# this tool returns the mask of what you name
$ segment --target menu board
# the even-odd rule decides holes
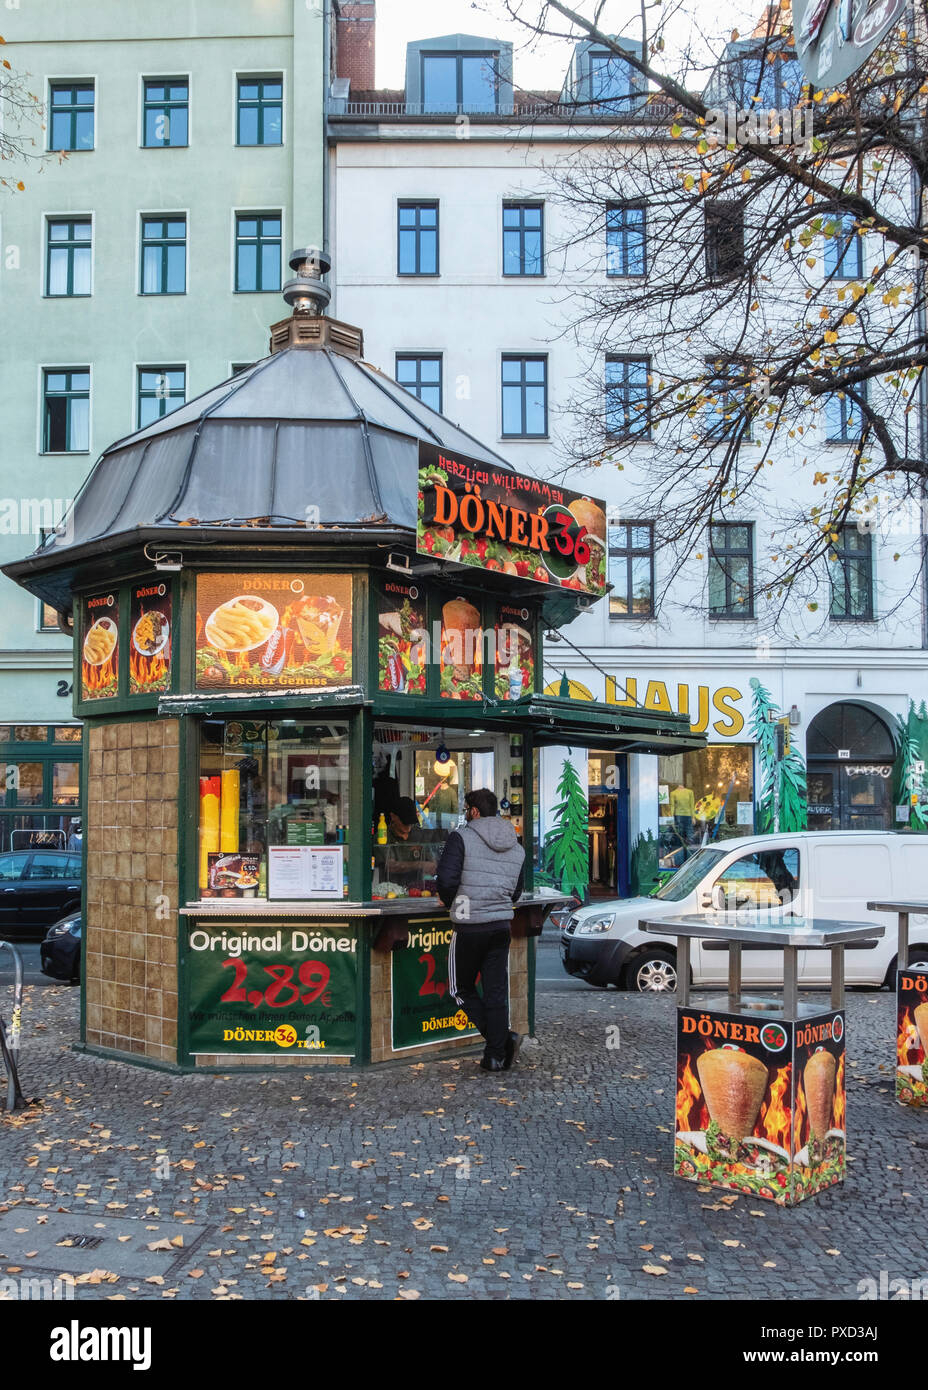
[[[273,689],[338,686],[352,683],[352,587],[349,575],[297,573],[243,573],[198,574],[196,632],[196,686],[200,689],[240,688]]]
[[[513,700],[533,692],[535,668],[534,637],[534,620],[529,608],[502,604],[498,606],[495,630],[495,692],[498,699]]]
[[[172,630],[172,592],[166,583],[153,583],[132,587],[130,602],[129,659],[129,694],[159,693],[169,689],[171,676]]]
[[[533,582],[578,590],[600,597],[606,592],[606,522],[605,503],[544,480],[443,451],[420,441],[419,458],[417,524],[417,550],[432,557],[490,571],[495,570]]]
[[[483,635],[481,614],[478,608],[464,596],[448,599],[442,606],[440,667],[440,694],[442,698],[465,700],[483,699]]]
[[[269,846],[268,897],[274,899],[343,898],[343,846],[316,846],[301,844],[287,846]]]
[[[357,935],[346,923],[296,929],[285,924],[261,924],[259,933],[252,922],[237,935],[232,924],[214,926],[201,922],[189,934],[186,972],[189,1006],[189,1051],[195,1055],[249,1054],[277,1056],[313,1052],[352,1057],[357,1051],[357,1000],[358,978]]]
[[[428,650],[426,601],[424,593],[420,586],[391,578],[381,579],[378,595],[378,676],[380,690],[393,693],[425,694]]]
[[[111,699],[119,695],[119,596],[116,590],[85,598],[83,603],[81,663],[81,699],[86,700]]]

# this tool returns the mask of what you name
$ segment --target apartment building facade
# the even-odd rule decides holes
[[[291,247],[321,241],[324,224],[323,100],[330,14],[323,1],[169,0],[152,8],[109,0],[50,0],[4,11],[5,54],[45,112],[27,131],[41,157],[20,169],[25,188],[0,202],[0,315],[5,326],[0,375],[0,555],[6,561],[33,549],[39,528],[57,525],[102,449],[265,355]],[[3,579],[0,600],[0,760],[6,760],[7,781],[0,821],[0,849],[9,848],[13,831],[48,829],[57,843],[80,813],[77,766],[81,735],[71,716],[72,642],[50,609],[39,609],[24,591]]]
[[[545,681],[556,694],[565,675],[574,696],[686,712],[708,739],[707,751],[662,759],[557,750],[542,758],[539,836],[547,830],[565,757],[572,760],[589,795],[590,872],[593,891],[627,892],[646,885],[707,837],[725,837],[764,828],[900,828],[909,824],[910,807],[900,788],[899,735],[902,724],[923,740],[926,677],[920,519],[909,515],[883,532],[848,530],[838,547],[839,586],[823,575],[819,612],[799,608],[790,637],[773,635],[751,580],[765,519],[754,513],[714,529],[701,551],[671,576],[669,560],[655,549],[654,518],[629,512],[630,474],[647,469],[654,441],[644,437],[624,471],[606,466],[564,480],[607,501],[610,597],[571,625],[561,646],[549,645]],[[340,318],[365,324],[367,356],[418,396],[506,454],[524,472],[563,477],[568,406],[584,373],[602,381],[603,411],[627,412],[643,390],[651,364],[639,357],[632,334],[590,367],[570,330],[577,293],[612,276],[640,277],[647,248],[646,206],[625,207],[605,218],[601,245],[578,247],[549,176],[617,126],[617,113],[627,109],[628,141],[649,140],[645,97],[629,66],[588,44],[577,45],[562,92],[524,93],[510,45],[485,35],[454,34],[408,44],[405,91],[353,90],[344,79],[330,92],[328,133],[330,166],[329,243],[336,248],[335,303]],[[839,405],[820,426],[815,447],[824,461],[849,444],[853,423]],[[805,784],[797,820],[789,788]]]

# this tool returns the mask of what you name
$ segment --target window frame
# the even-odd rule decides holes
[[[846,392],[833,392],[828,394],[825,401],[826,433],[826,444],[846,446],[859,444],[865,425],[863,410]],[[832,429],[828,414],[834,407],[838,412],[839,430],[836,434]],[[854,433],[848,432],[853,420],[859,415],[859,426]],[[867,400],[867,382],[865,380],[858,384],[862,394]]]
[[[437,278],[440,274],[440,201],[436,199],[398,199],[396,206],[397,250],[396,263],[397,276],[404,279],[415,278]],[[423,231],[435,235],[435,271],[424,271],[419,268],[421,261],[421,235]],[[416,269],[411,271],[402,269],[401,253],[402,233],[415,232]],[[419,213],[422,208],[435,209],[435,226],[423,228],[420,224]],[[416,221],[414,227],[401,227],[400,215],[403,210],[416,210]]]
[[[545,214],[545,203],[539,200],[526,200],[508,199],[503,201],[501,213],[502,247],[502,276],[507,279],[522,279],[537,280],[546,276]],[[526,262],[525,242],[527,232],[537,233],[539,240],[538,271],[525,270]],[[520,270],[507,272],[507,235],[518,237]],[[537,211],[540,215],[540,223],[538,228],[526,228],[524,220],[525,210]],[[519,225],[514,228],[505,226],[506,212],[519,212]]]
[[[744,410],[743,402],[738,402],[736,412],[727,422],[724,417],[730,407],[727,402],[739,392],[743,392],[746,401],[748,394],[751,363],[743,358],[713,359],[703,361],[707,371],[706,394],[722,397],[722,401],[713,406],[707,400],[703,407],[707,415],[711,415],[713,423],[704,428],[704,440],[712,447],[727,444],[733,437]],[[745,442],[753,439],[752,420],[745,417],[747,427],[741,437]]]
[[[92,368],[90,364],[81,366],[40,366],[40,447],[38,451],[41,455],[62,456],[74,454],[89,454],[92,436],[91,402],[92,398]],[[66,399],[66,430],[68,437],[68,447],[61,449],[49,448],[48,379],[50,375],[64,375],[69,379],[76,373],[86,374],[88,383],[86,392],[73,390],[70,385],[63,391],[54,391],[54,399]],[[83,448],[71,448],[71,404],[73,400],[87,400],[87,445]]]
[[[189,147],[191,130],[190,111],[191,80],[189,74],[179,74],[173,77],[150,77],[143,74],[141,78],[141,118],[139,136],[139,147],[143,149],[176,149]],[[147,140],[147,116],[150,109],[159,110],[164,114],[180,106],[184,108],[186,115],[186,138],[182,143],[166,142],[150,144]],[[162,101],[149,101],[147,90],[149,86],[159,84],[166,88],[182,84],[186,87],[186,96],[183,101],[167,97]]]
[[[549,386],[548,353],[527,353],[505,352],[500,355],[499,377],[500,383],[500,438],[507,439],[541,440],[549,438]],[[543,389],[544,411],[544,422],[543,433],[526,432],[527,416],[527,391],[529,387],[536,387],[540,384]],[[505,428],[505,392],[514,388],[520,391],[520,417],[523,429],[516,433],[507,432]],[[543,377],[541,383],[525,380],[525,364],[531,361],[540,361],[543,365]],[[521,364],[520,380],[516,382],[505,382],[503,375],[505,363],[517,362]]]
[[[707,279],[712,283],[724,283],[744,275],[746,264],[744,215],[744,202],[739,198],[712,200],[705,205],[703,215],[704,226],[703,230],[706,272]],[[734,231],[736,224],[740,233],[740,254],[737,266],[726,269],[722,268],[717,239],[719,233]],[[726,224],[726,216],[720,209],[729,209],[734,215]]]
[[[46,214],[44,219],[45,245],[43,298],[56,299],[83,298],[91,297],[93,293],[94,265],[94,219],[92,213],[68,213],[64,214]],[[50,291],[51,254],[53,249],[68,249],[67,290],[62,294],[55,294]],[[84,249],[88,252],[90,268],[90,289],[85,292],[73,291],[74,269],[74,252]],[[72,232],[65,241],[53,242],[50,233],[53,225],[66,225],[72,228],[78,224],[90,226],[90,237],[83,241],[75,239]]]
[[[628,60],[620,54],[607,49],[599,50],[591,48],[588,53],[588,61],[590,105],[604,107],[608,110],[616,109],[615,104],[627,101],[630,110],[634,100],[642,96],[641,92],[636,89],[634,82],[634,70]],[[628,80],[628,90],[618,95],[610,96],[596,95],[594,90],[597,71],[601,68],[608,68],[610,63],[623,62]]]
[[[85,79],[61,78],[48,78],[48,90],[47,151],[51,153],[59,152],[76,153],[89,153],[96,149],[97,130],[96,117],[96,78],[92,77]],[[68,90],[74,93],[81,89],[90,89],[93,94],[91,103],[72,101],[69,112],[69,134],[71,143],[67,145],[54,145],[53,140],[55,120],[54,95],[56,91]],[[92,119],[92,143],[88,146],[82,147],[73,143],[77,129],[76,122],[79,114],[85,114],[89,108]]]
[[[279,293],[283,284],[284,213],[283,208],[275,210],[267,208],[259,211],[233,209],[233,294],[256,294]],[[240,285],[239,264],[240,244],[252,244],[256,247],[255,265],[257,282],[253,288],[244,288]],[[263,257],[260,253],[265,244],[269,245],[275,241],[279,242],[277,285],[266,287],[259,282],[263,280]],[[239,232],[239,223],[245,220],[253,220],[259,225],[254,238],[246,237],[243,242]],[[280,230],[277,236],[263,236],[262,225],[265,220],[275,220],[279,222]]]
[[[752,621],[755,616],[754,563],[755,534],[753,521],[737,521],[733,522],[709,522],[708,559],[710,582],[713,564],[720,565],[725,587],[725,609],[711,608],[711,598],[707,606],[710,621]],[[725,562],[730,559],[748,559],[748,578],[746,603],[739,605],[733,602],[736,582]],[[729,545],[727,538],[735,528],[746,528],[748,532],[748,541],[746,549]],[[726,544],[721,550],[717,549],[714,533],[723,529],[726,534]]]
[[[839,533],[839,544],[830,546],[830,554],[834,554],[834,559],[829,561],[829,618],[836,622],[875,622],[874,551],[872,533],[868,530],[861,530],[855,526],[844,524]],[[834,578],[836,570],[840,565],[844,597],[845,609],[850,610],[851,587],[850,578],[851,562],[864,560],[866,569],[866,611],[837,613],[834,608],[836,587]],[[862,549],[855,552],[847,549],[846,542],[847,533],[853,533],[866,542]]]
[[[422,114],[481,114],[491,115],[500,113],[500,72],[502,49],[431,50],[420,49],[420,83]],[[465,59],[476,59],[491,60],[494,77],[494,105],[490,110],[468,109],[463,102],[463,64]],[[454,59],[456,64],[455,77],[455,105],[452,111],[431,111],[426,101],[426,61],[434,58],[443,59]]]
[[[141,430],[162,420],[186,403],[188,384],[188,369],[186,363],[159,364],[137,363],[135,367],[135,429]],[[154,419],[142,422],[142,401],[152,399],[164,405],[168,400],[177,398],[169,389],[167,396],[159,396],[156,391],[142,390],[142,373],[156,373],[163,374],[171,372],[183,374],[183,396],[171,410],[160,410]]]
[[[417,400],[441,414],[443,405],[443,389],[444,385],[443,354],[439,352],[417,352],[397,351],[395,355],[395,365],[394,378],[400,386]],[[438,382],[422,382],[421,377],[421,363],[426,360],[438,362]],[[416,379],[414,383],[407,383],[400,380],[399,373],[400,363],[416,363]],[[438,407],[432,406],[419,394],[422,389],[437,389],[438,393]]]
[[[139,213],[139,271],[138,294],[148,298],[154,298],[184,295],[188,292],[189,278],[189,219],[187,211],[172,213]],[[166,286],[168,279],[168,252],[171,246],[177,244],[181,239],[169,236],[166,229],[170,222],[181,222],[185,225],[182,243],[184,250],[184,286],[182,290],[172,290],[165,288],[154,290],[145,290],[145,252],[147,247],[161,246],[161,262],[160,283]],[[145,227],[147,223],[160,222],[166,228],[163,234],[154,238],[146,237]]]
[[[627,279],[644,279],[648,272],[647,237],[647,201],[639,199],[631,199],[607,204],[605,228],[606,240],[606,278]],[[614,270],[610,268],[613,246],[610,240],[610,233],[617,230],[623,234],[621,246],[623,263],[627,266],[629,259],[628,234],[631,230],[626,223],[622,228],[615,229],[610,227],[610,217],[614,214],[629,211],[641,211],[641,226],[640,231],[642,268],[639,272],[626,269]]]
[[[612,584],[613,566],[621,566],[625,571],[625,597],[627,606],[625,612],[614,611],[612,604],[618,597],[616,584],[609,596],[609,621],[652,621],[656,614],[654,521],[636,520],[608,519],[607,524],[607,573]],[[648,612],[633,611],[633,571],[635,558],[647,558],[649,562]],[[647,547],[634,546],[633,532],[647,527],[650,540]],[[624,530],[626,543],[621,547],[614,548],[611,534],[616,530]]]
[[[611,440],[650,441],[652,437],[651,404],[651,360],[649,356],[639,357],[627,354],[607,354],[605,359],[604,386],[606,435]],[[624,367],[623,385],[627,387],[631,384],[628,370],[630,366],[643,364],[645,369],[645,410],[640,416],[643,425],[637,429],[632,426],[630,407],[632,403],[630,391],[623,394],[626,428],[620,432],[613,430],[610,421],[612,408],[610,400],[617,384],[608,380],[610,366],[620,365]]]
[[[281,148],[285,143],[285,84],[283,71],[275,73],[264,69],[254,73],[238,70],[235,74],[235,147],[247,149],[268,148]],[[243,101],[241,94],[242,84],[257,85],[261,88],[264,83],[274,83],[280,86],[280,139],[276,142],[269,142],[263,138],[248,143],[241,141],[241,116]],[[256,106],[258,111],[258,128],[262,137],[264,132],[264,109],[266,105],[278,105],[277,98],[265,98],[260,95],[254,99],[245,99],[245,106]]]
[[[826,281],[839,281],[844,282],[858,280],[863,278],[864,238],[855,228],[846,233],[845,225],[848,221],[855,222],[852,214],[840,211],[824,215],[826,221],[839,221],[842,230],[836,234],[825,238],[823,257]],[[843,268],[849,252],[853,247],[856,251],[857,269],[847,273]],[[829,265],[831,251],[835,251],[835,265]]]

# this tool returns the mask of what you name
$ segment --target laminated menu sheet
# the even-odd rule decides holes
[[[286,845],[269,847],[268,896],[273,899],[341,898],[343,894],[343,846]]]

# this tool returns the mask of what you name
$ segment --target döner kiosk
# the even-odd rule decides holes
[[[4,572],[55,609],[74,636],[74,707],[85,726],[83,774],[85,780],[82,1046],[97,1053],[178,1069],[285,1066],[324,1062],[362,1066],[471,1048],[475,1032],[447,990],[450,922],[433,888],[435,865],[470,787],[492,786],[527,846],[527,886],[512,923],[511,1010],[516,1029],[534,1028],[534,935],[557,892],[532,888],[533,764],[538,747],[553,744],[658,753],[703,746],[683,716],[541,695],[542,630],[561,627],[604,593],[606,531],[602,503],[554,484],[516,474],[505,461],[362,360],[362,332],[325,316],[327,256],[296,251],[284,294],[293,314],[272,327],[269,356],[104,451],[76,500],[69,523]]]

